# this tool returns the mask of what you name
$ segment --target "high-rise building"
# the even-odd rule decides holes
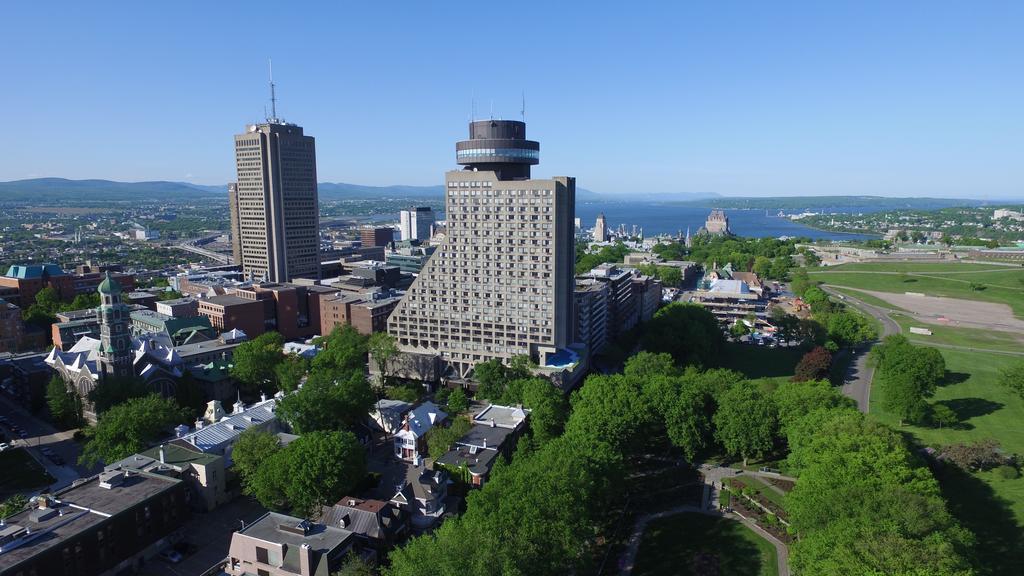
[[[241,242],[239,222],[239,210],[237,188],[237,183],[229,183],[228,188],[229,210],[230,232],[230,237],[232,249],[233,264],[241,264],[242,260]]]
[[[430,207],[415,207],[400,211],[400,239],[404,241],[415,240],[428,241],[431,236],[431,231],[435,221],[434,213]]]
[[[303,133],[303,128],[272,117],[261,123],[248,126],[246,132],[235,136],[237,172],[236,197],[241,259],[242,270],[247,278],[273,282],[286,282],[298,277],[320,279],[318,195],[314,138]]]
[[[389,227],[382,227],[366,226],[359,229],[362,247],[382,247],[386,246],[394,241],[394,229]]]
[[[593,233],[593,240],[596,242],[603,242],[607,240],[607,225],[605,216],[603,213],[599,213],[597,217]]]
[[[496,358],[507,360],[518,355],[528,355],[541,366],[568,365],[576,353],[564,351],[573,343],[574,237],[575,178],[530,179],[530,167],[539,162],[539,143],[525,139],[525,122],[489,120],[471,122],[469,139],[456,144],[457,162],[466,168],[446,173],[446,236],[390,318],[387,327],[404,352],[438,357],[444,369],[465,378],[477,363]]]

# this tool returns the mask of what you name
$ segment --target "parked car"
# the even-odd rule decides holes
[[[0,452],[1,452],[11,447],[10,444],[6,443],[0,443]]]
[[[169,563],[176,564],[182,562],[182,557],[180,553],[171,548],[167,548],[159,553],[159,557],[163,560]]]

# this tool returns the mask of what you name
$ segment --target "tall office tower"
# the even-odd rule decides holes
[[[593,240],[596,242],[603,242],[607,240],[607,225],[605,216],[602,212],[598,214],[593,232]]]
[[[232,249],[233,263],[240,265],[242,260],[241,243],[239,223],[239,211],[237,189],[237,183],[228,183],[229,212],[230,230],[230,237]]]
[[[298,277],[320,279],[318,195],[314,138],[303,134],[303,128],[276,118],[276,111],[266,122],[248,126],[246,132],[235,136],[237,171],[236,195],[237,199],[242,270],[247,278],[275,282],[286,282]]]
[[[525,122],[487,120],[470,123],[470,139],[456,143],[457,162],[466,168],[446,173],[446,236],[389,319],[388,330],[398,341],[403,352],[439,357],[443,368],[465,378],[477,363],[495,358],[508,359],[518,355],[528,355],[542,367],[552,367],[572,354],[558,354],[573,343],[574,202],[575,178],[530,179],[530,166],[539,163],[539,143],[525,139]]]
[[[417,240],[426,241],[430,239],[432,227],[435,222],[435,217],[431,207],[414,207],[400,212],[400,226],[401,240],[405,241],[410,240]]]

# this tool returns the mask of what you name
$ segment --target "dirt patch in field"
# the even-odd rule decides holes
[[[911,313],[917,320],[938,325],[966,327],[1019,333],[1024,330],[1024,320],[1015,318],[1012,309],[1005,304],[941,297],[914,295],[862,290],[866,293],[890,303]]]

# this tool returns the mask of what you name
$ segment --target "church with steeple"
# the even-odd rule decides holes
[[[92,390],[116,379],[134,378],[146,383],[153,391],[168,397],[174,396],[178,381],[183,375],[186,367],[171,343],[163,341],[153,334],[143,334],[133,339],[130,328],[130,309],[122,302],[122,286],[108,273],[98,288],[100,306],[95,310],[100,327],[100,337],[83,336],[69,351],[63,352],[55,347],[45,360],[82,400],[84,418],[94,423],[98,416],[88,396]]]

